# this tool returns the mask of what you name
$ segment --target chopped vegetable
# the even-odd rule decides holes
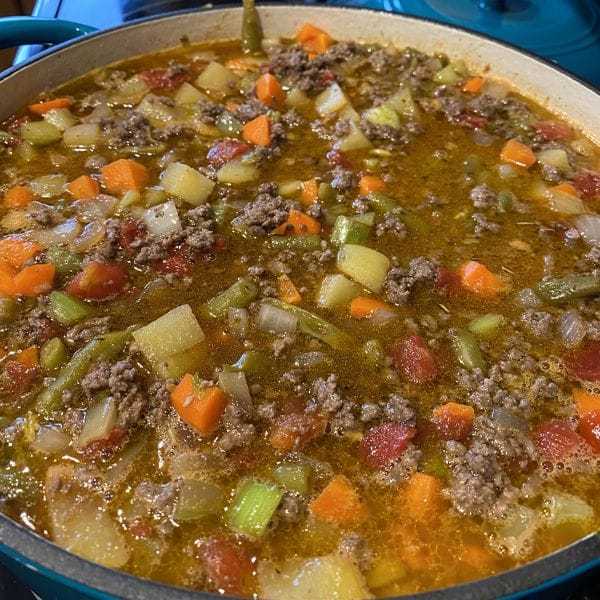
[[[561,278],[555,277],[544,279],[536,286],[536,291],[538,295],[548,302],[557,303],[568,302],[579,298],[596,295],[600,293],[600,277],[593,274],[588,275],[572,274]]]
[[[4,196],[3,203],[8,208],[21,208],[27,206],[33,199],[33,193],[29,187],[22,185],[17,185],[8,189]]]
[[[99,300],[105,300],[121,293],[127,282],[127,271],[125,267],[119,264],[93,261],[86,264],[82,271],[76,275],[68,284],[66,290],[69,294],[82,299]]]
[[[241,278],[225,290],[205,303],[203,307],[207,314],[214,318],[224,318],[227,314],[230,308],[243,308],[249,305],[255,299],[258,294],[258,288],[254,282],[247,278]]]
[[[346,305],[362,292],[359,285],[351,281],[341,274],[334,275],[328,275],[323,278],[318,294],[317,299],[318,305],[327,308],[334,308],[340,306]]]
[[[163,187],[167,193],[177,197],[193,205],[198,205],[206,201],[212,192],[214,187],[214,182],[206,177],[198,171],[185,164],[177,162],[171,162],[161,175],[161,182]]]
[[[65,363],[68,360],[68,356],[66,348],[61,338],[56,337],[50,339],[41,347],[40,354],[40,366],[46,371],[51,371]]]
[[[190,479],[184,479],[181,484],[173,515],[174,519],[179,522],[195,521],[204,518],[217,516],[222,512],[225,502],[225,496],[222,489],[216,484],[206,481]]]
[[[333,39],[326,32],[311,24],[305,22],[296,33],[296,39],[308,53],[319,54],[324,53],[333,43]]]
[[[309,464],[305,463],[282,463],[274,469],[273,474],[279,483],[287,490],[297,492],[301,494],[307,494],[309,491],[311,474],[312,470]]]
[[[269,439],[271,446],[279,451],[286,452],[301,449],[324,434],[327,423],[326,419],[319,416],[303,414],[292,413],[287,415],[282,416],[276,420],[270,434]]]
[[[502,161],[510,163],[527,168],[531,167],[537,161],[536,157],[531,148],[515,139],[511,139],[503,146],[500,156]]]
[[[278,289],[278,296],[281,301],[290,304],[299,304],[302,300],[302,296],[289,276],[285,274],[280,274],[277,279]]]
[[[370,175],[363,175],[359,182],[359,190],[361,194],[366,195],[372,192],[380,192],[384,190],[386,186],[383,180],[378,177]]]
[[[383,468],[387,466],[402,455],[410,442],[416,434],[416,429],[412,426],[396,422],[390,422],[370,428],[365,434],[360,444],[359,450],[359,454],[363,462],[368,466],[375,469]]]
[[[20,134],[25,141],[35,146],[45,146],[59,141],[62,137],[62,133],[60,129],[46,121],[30,121],[21,125]]]
[[[35,297],[48,292],[52,289],[55,273],[55,268],[53,264],[49,263],[41,263],[25,267],[14,276],[13,282],[15,295]]]
[[[56,98],[29,105],[28,108],[31,112],[38,115],[42,115],[46,113],[51,110],[59,109],[64,108],[69,108],[73,102],[71,98],[67,97],[60,97]]]
[[[187,373],[171,393],[171,402],[182,420],[193,427],[200,433],[204,435],[212,433],[217,426],[227,403],[226,396],[219,387],[210,387],[197,390],[192,375]]]
[[[252,164],[243,162],[239,160],[232,160],[222,166],[217,173],[217,178],[219,182],[228,184],[239,185],[255,181],[259,176],[259,172],[256,166]]]
[[[96,197],[100,191],[100,187],[96,180],[87,175],[82,175],[68,184],[67,189],[76,199],[87,199]]]
[[[485,339],[493,337],[498,333],[500,328],[506,324],[507,320],[503,315],[491,313],[488,313],[472,320],[467,327],[469,331],[477,336]]]
[[[573,389],[573,398],[575,402],[578,415],[582,418],[586,413],[600,412],[600,395],[588,392],[587,390],[580,388]]]
[[[417,335],[413,335],[403,339],[397,340],[392,347],[392,357],[394,366],[401,371],[408,380],[416,384],[422,384],[433,381],[439,377],[439,370],[435,356],[422,337]]]
[[[16,238],[4,238],[0,240],[0,261],[8,264],[16,269],[20,269],[29,261],[39,253],[42,249],[40,245],[34,242]]]
[[[470,331],[463,329],[455,329],[450,332],[450,339],[459,364],[463,367],[470,370],[485,368],[485,361],[482,353],[476,338]]]
[[[459,269],[459,273],[462,286],[467,290],[476,295],[486,298],[493,298],[502,293],[507,291],[507,285],[497,276],[481,263],[476,261],[470,261],[463,264]]]
[[[344,475],[337,475],[332,478],[327,485],[315,499],[310,502],[309,507],[310,512],[319,519],[341,525],[350,525],[359,524],[367,518],[368,512],[366,507],[361,500],[356,490],[349,480]]]
[[[321,229],[321,225],[317,220],[303,212],[293,209],[289,213],[287,220],[281,225],[274,230],[274,234],[287,235],[285,234],[298,235],[312,234],[316,235],[320,233]]]
[[[265,534],[268,526],[283,495],[283,491],[276,485],[249,478],[239,487],[227,513],[227,523],[235,531],[253,537],[259,537]]]
[[[336,218],[333,230],[331,234],[331,243],[337,246],[341,246],[345,244],[362,244],[368,241],[370,235],[371,227],[360,221],[355,217],[348,217],[341,215]]]
[[[484,78],[480,76],[476,76],[468,79],[464,84],[462,88],[463,92],[476,94],[480,92],[485,82]]]
[[[234,89],[238,82],[238,78],[233,72],[217,62],[211,61],[198,77],[195,82],[197,86],[210,92],[223,94],[227,94]]]
[[[442,486],[440,481],[437,477],[420,472],[416,472],[410,477],[401,493],[402,506],[410,518],[420,522],[431,522],[441,511],[443,507]]]
[[[256,53],[262,51],[262,39],[263,35],[259,16],[255,6],[254,0],[243,0],[243,10],[241,36],[241,45],[244,53]]]
[[[259,100],[264,104],[268,106],[278,106],[283,104],[286,98],[282,88],[276,77],[269,73],[265,73],[256,81],[256,94]]]
[[[374,298],[367,296],[358,296],[352,300],[350,304],[350,313],[353,318],[362,319],[371,317],[378,311],[387,311],[392,310],[390,306],[383,302]]]
[[[256,145],[265,147],[270,145],[271,141],[271,121],[267,115],[260,115],[248,122],[243,126],[242,135],[243,139],[248,142]]]
[[[319,190],[319,185],[316,179],[312,177],[312,179],[302,182],[301,187],[301,201],[304,206],[309,206],[317,202],[319,198],[318,194]]]
[[[135,160],[129,159],[120,159],[102,167],[101,171],[104,183],[109,192],[118,194],[122,194],[130,190],[134,190],[139,191],[147,185],[149,180],[149,175],[145,166]]]
[[[63,325],[72,325],[90,316],[91,312],[90,307],[81,301],[63,292],[57,291],[53,291],[49,296],[49,312],[54,319]]]
[[[432,415],[432,421],[442,439],[451,440],[461,440],[467,437],[471,431],[475,414],[473,407],[467,405],[454,402],[448,402],[434,408]]]
[[[355,244],[344,244],[338,252],[337,259],[337,266],[339,270],[367,288],[374,293],[380,293],[384,281],[390,266],[390,261],[386,256],[379,252],[370,248]]]

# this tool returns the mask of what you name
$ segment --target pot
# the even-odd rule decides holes
[[[277,5],[260,7],[260,15],[266,37],[289,35],[305,22],[317,23],[338,39],[361,39],[392,42],[400,46],[412,46],[426,52],[443,52],[452,57],[465,59],[476,72],[488,71],[490,76],[508,81],[521,92],[582,129],[595,143],[600,143],[600,96],[596,90],[549,63],[499,42],[456,28],[416,18],[364,9]],[[88,71],[120,60],[178,45],[184,37],[193,42],[212,39],[237,37],[241,26],[241,8],[223,8],[174,13],[137,21],[109,30],[90,34],[59,45],[0,75],[0,118],[6,118],[40,93]],[[33,532],[27,527],[0,514],[0,559],[43,598],[60,600],[91,599],[197,600],[224,597],[171,587],[141,579],[94,564],[69,553]],[[553,589],[559,597],[564,597],[559,586],[600,564],[600,537],[591,535],[550,555],[521,567],[486,579],[410,597],[420,599],[481,600],[503,597],[517,599]],[[0,46],[26,42],[54,42],[88,32],[89,28],[52,20],[42,22],[23,19],[10,19],[5,26],[0,20]]]

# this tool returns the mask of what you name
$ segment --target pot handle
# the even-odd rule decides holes
[[[22,16],[23,17],[8,17],[0,19],[0,49],[15,47],[25,44],[52,44],[64,42],[73,38],[94,32],[97,28],[65,20],[46,18]]]

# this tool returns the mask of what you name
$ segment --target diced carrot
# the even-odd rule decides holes
[[[302,182],[301,187],[301,196],[300,198],[303,205],[308,206],[314,204],[318,199],[318,190],[319,186],[316,178],[312,178],[312,179]]]
[[[260,146],[270,146],[270,134],[271,126],[269,117],[265,115],[259,115],[259,116],[245,124],[243,128],[242,135],[243,139],[250,143]]]
[[[552,190],[559,192],[577,197],[579,196],[577,189],[571,184],[567,182],[563,182],[559,184],[550,188]]]
[[[322,30],[306,22],[298,31],[296,35],[296,39],[309,54],[317,54],[324,53],[332,45],[333,40],[329,34]]]
[[[316,517],[322,520],[342,525],[350,525],[359,523],[363,521],[367,518],[367,511],[366,507],[361,500],[356,490],[349,480],[344,475],[336,475],[327,485],[322,491],[319,496],[309,503],[309,511]]]
[[[15,290],[14,279],[17,272],[11,265],[5,262],[0,262],[0,295],[5,296],[15,296]]]
[[[410,518],[419,521],[423,521],[428,520],[438,515],[443,510],[442,486],[440,481],[437,477],[416,471],[408,480],[405,487],[402,492],[401,501],[404,509]]]
[[[327,425],[327,419],[321,416],[302,413],[290,413],[277,418],[270,432],[269,439],[271,445],[276,449],[283,452],[287,452],[304,448],[306,445],[322,436],[325,432]]]
[[[463,86],[462,91],[468,93],[478,93],[482,88],[485,82],[484,78],[480,76],[475,76],[467,80]]]
[[[367,296],[358,296],[351,301],[350,306],[350,312],[351,316],[357,319],[361,319],[370,317],[378,310],[387,310],[391,308],[385,303],[375,298]]]
[[[35,242],[29,241],[30,240],[5,238],[0,241],[0,261],[7,263],[16,269],[20,269],[26,262],[32,258],[42,250],[41,246]]]
[[[508,289],[504,282],[484,265],[476,261],[468,261],[461,266],[458,271],[460,276],[462,286],[470,292],[485,298],[492,298]]]
[[[57,98],[32,104],[28,106],[28,109],[35,114],[42,115],[51,110],[56,109],[62,108],[66,108],[70,107],[73,103],[72,99],[68,97],[61,97]]]
[[[67,187],[68,191],[77,199],[88,199],[93,198],[98,195],[100,191],[100,187],[97,181],[88,175],[81,175],[81,176],[70,182]]]
[[[384,181],[380,178],[375,176],[369,175],[365,175],[360,178],[359,184],[359,190],[361,194],[366,195],[372,192],[382,191],[386,188]]]
[[[531,148],[515,139],[511,139],[505,143],[501,151],[500,157],[502,161],[512,163],[527,168],[531,167],[537,160],[535,155]]]
[[[51,290],[55,274],[55,266],[50,263],[44,263],[42,264],[36,264],[23,268],[14,278],[14,282],[15,294],[30,297],[34,297],[47,292]]]
[[[262,103],[268,106],[277,106],[283,104],[285,100],[285,95],[281,86],[277,78],[273,75],[269,73],[265,73],[257,80],[255,89],[257,97]]]
[[[594,412],[600,412],[600,395],[591,393],[581,388],[573,389],[573,399],[574,399],[578,415],[581,417],[586,414]]]
[[[289,234],[294,235],[315,234],[319,234],[321,230],[321,225],[317,220],[302,212],[294,209],[291,209],[287,221],[274,230],[274,234],[284,235]]]
[[[192,375],[187,373],[171,393],[171,401],[182,420],[196,429],[204,435],[209,434],[216,428],[228,401],[223,391],[218,386],[196,390]]]
[[[15,360],[25,366],[32,368],[37,367],[39,363],[39,354],[37,346],[31,346],[18,353]]]
[[[471,431],[474,418],[474,410],[471,406],[454,402],[448,402],[439,406],[435,407],[432,413],[432,420],[441,438],[448,440],[463,440]]]
[[[300,304],[302,297],[297,288],[289,276],[285,274],[281,274],[277,279],[278,287],[278,295],[279,299],[289,304]]]
[[[21,185],[18,185],[11,188],[5,193],[4,200],[4,206],[11,208],[21,208],[27,206],[33,199],[33,193],[29,187]]]
[[[102,176],[107,189],[111,193],[121,194],[131,190],[138,191],[145,187],[149,180],[149,175],[146,167],[142,164],[132,159],[119,159],[101,168]]]

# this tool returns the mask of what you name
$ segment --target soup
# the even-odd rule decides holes
[[[0,510],[73,553],[104,565],[170,584],[236,596],[281,599],[385,597],[449,586],[509,569],[553,551],[597,529],[600,437],[600,238],[598,149],[575,129],[487,74],[471,73],[463,62],[411,49],[335,41],[315,24],[305,24],[292,39],[262,40],[254,11],[248,6],[241,40],[189,45],[98,70],[32,102],[2,125],[0,277]]]

